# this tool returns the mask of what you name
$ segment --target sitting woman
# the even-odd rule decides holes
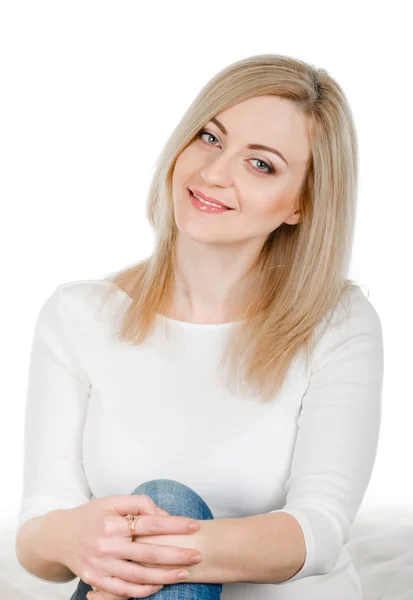
[[[61,283],[45,301],[38,315],[31,352],[25,430],[24,486],[16,542],[17,557],[28,572],[48,581],[80,580],[72,600],[114,600],[154,596],[159,599],[232,600],[361,600],[361,582],[344,544],[370,481],[379,438],[383,368],[382,328],[377,312],[357,283],[348,278],[355,225],[358,163],[355,123],[341,87],[325,71],[289,57],[268,54],[248,57],[221,70],[200,92],[182,118],[159,157],[148,197],[147,214],[156,236],[152,256],[107,277]]]

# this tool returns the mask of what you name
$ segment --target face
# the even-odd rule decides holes
[[[175,221],[180,232],[199,242],[222,244],[238,243],[254,239],[262,246],[269,234],[283,223],[295,224],[300,221],[297,196],[305,175],[310,155],[307,118],[291,101],[275,96],[268,95],[248,99],[219,113],[200,130],[193,140],[181,153],[176,161],[172,182]],[[189,189],[222,203],[233,210],[221,212],[209,212],[204,204],[200,209],[194,205]],[[251,149],[248,144],[264,145],[272,149]],[[277,150],[282,156],[271,150]]]

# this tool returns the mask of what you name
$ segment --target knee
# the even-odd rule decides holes
[[[213,515],[210,509],[203,499],[191,488],[175,480],[165,479],[153,479],[155,480],[145,481],[132,491],[132,495],[146,494],[154,501],[156,505],[162,508],[172,515],[177,516],[185,516],[198,519],[214,519]]]

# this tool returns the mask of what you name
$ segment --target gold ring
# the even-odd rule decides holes
[[[136,525],[137,516],[135,515],[136,516],[129,514],[125,517],[128,521],[128,525],[132,532],[133,531],[134,533],[135,523]]]

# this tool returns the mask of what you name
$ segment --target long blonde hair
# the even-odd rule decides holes
[[[116,285],[109,287],[109,294],[117,288],[128,291],[128,303],[117,338],[137,345],[149,338],[157,314],[167,311],[173,296],[173,261],[177,227],[174,219],[171,180],[176,159],[211,118],[221,111],[249,98],[262,95],[274,95],[288,99],[300,107],[309,120],[311,156],[298,200],[302,221],[296,225],[282,224],[268,236],[256,265],[248,275],[248,285],[257,293],[246,308],[246,318],[231,329],[221,363],[229,365],[229,386],[238,385],[242,380],[258,391],[263,401],[269,401],[277,394],[297,353],[305,349],[307,365],[314,347],[316,327],[327,317],[331,318],[335,308],[357,284],[347,278],[352,249],[355,223],[358,168],[358,151],[355,127],[351,111],[342,89],[326,71],[287,56],[265,54],[250,57],[236,62],[223,69],[207,83],[189,107],[168,140],[157,160],[147,199],[147,217],[155,232],[155,248],[151,256],[107,278]]]

